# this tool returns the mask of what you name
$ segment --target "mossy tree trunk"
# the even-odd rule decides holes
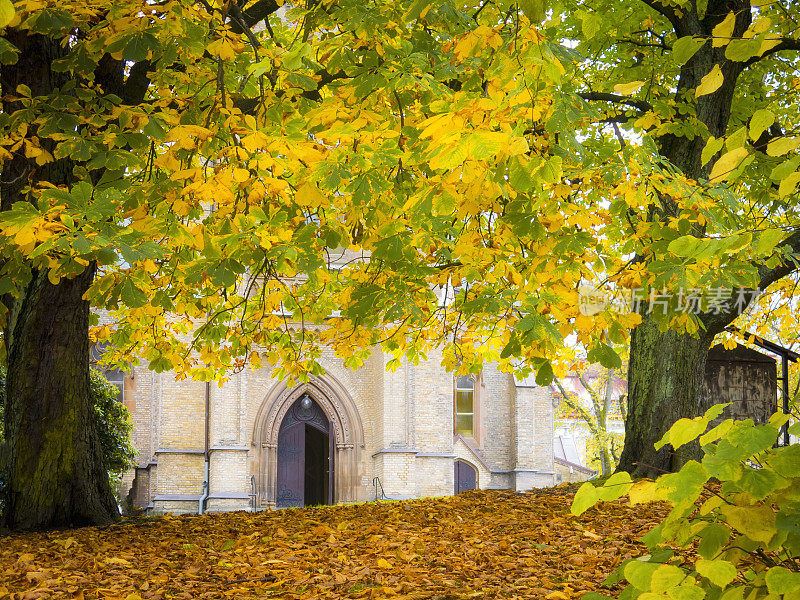
[[[44,272],[35,273],[22,298],[15,320],[12,345],[8,359],[6,429],[8,450],[6,506],[5,520],[8,528],[27,529],[49,526],[108,523],[119,515],[110,485],[92,415],[93,408],[89,380],[88,303],[82,298],[92,281],[94,269],[88,268],[82,275],[52,285]]]
[[[20,276],[17,295],[8,294],[2,298],[7,314],[3,336],[7,357],[5,424],[6,447],[3,462],[5,493],[4,523],[12,529],[28,529],[67,525],[107,523],[118,517],[116,502],[110,488],[97,434],[91,415],[93,407],[89,381],[89,303],[83,298],[95,275],[95,263],[90,263],[80,275],[52,284],[45,272],[23,264],[15,267]],[[5,35],[20,51],[17,63],[2,66],[3,114],[11,115],[24,106],[10,97],[20,84],[29,86],[33,97],[57,93],[69,76],[52,70],[53,61],[64,56],[65,50],[56,39],[10,29]],[[20,151],[4,164],[1,178],[0,209],[9,210],[14,202],[33,202],[30,190],[43,182],[68,187],[73,183],[73,161],[66,158],[41,166]],[[43,138],[42,145],[52,152],[52,142]]]
[[[639,476],[653,476],[678,469],[697,450],[692,446],[683,446],[680,453],[674,453],[668,445],[656,452],[654,445],[678,418],[697,415],[700,411],[698,397],[704,376],[706,360],[711,340],[707,334],[697,337],[671,331],[661,332],[653,320],[645,317],[632,336],[628,376],[628,410],[626,418],[626,437],[618,468]]]
[[[617,468],[642,476],[652,476],[677,469],[688,459],[699,454],[697,444],[683,447],[675,454],[669,445],[656,452],[653,445],[679,418],[696,416],[702,411],[698,399],[704,377],[707,354],[714,338],[739,316],[732,311],[720,314],[704,313],[699,316],[704,328],[697,336],[660,330],[649,316],[643,313],[643,322],[634,329],[631,336],[625,445]],[[738,78],[753,62],[738,62],[725,59],[725,46],[714,48],[709,41],[682,67],[676,93],[677,101],[691,96],[703,77],[718,65],[723,75],[723,84],[714,92],[696,99],[696,115],[713,137],[722,138],[727,131]],[[711,41],[713,29],[732,12],[736,16],[732,38],[742,37],[752,21],[750,0],[709,0],[701,18],[695,5],[679,9],[662,2],[647,2],[654,9],[671,22],[677,37],[693,36]],[[667,134],[657,139],[661,154],[688,177],[698,181],[707,180],[713,159],[703,166],[701,158],[706,139],[702,136],[689,137]],[[794,263],[785,261],[772,268],[758,266],[758,288],[763,289],[796,270]],[[678,205],[672,198],[662,197],[650,209],[650,220],[667,221],[678,214]],[[800,230],[783,240],[791,251],[800,251]],[[691,233],[703,238],[706,228],[697,225]],[[768,132],[763,135],[783,135],[778,126],[778,132]],[[759,140],[757,146],[766,147],[766,141]]]
[[[713,339],[736,315],[726,315],[725,323],[718,323],[698,336],[660,330],[650,315],[642,314],[642,323],[634,329],[631,336],[628,380],[628,408],[625,443],[617,469],[641,476],[653,476],[679,468],[693,450],[684,448],[679,456],[673,456],[671,446],[666,446],[657,452],[652,445],[681,417],[695,417],[699,411],[698,397],[704,374],[706,358]],[[724,73],[724,84],[713,93],[698,98],[696,105],[697,118],[706,126],[710,134],[719,137],[724,135],[728,125],[737,79],[744,66],[724,58],[724,48],[713,48],[709,41],[682,67],[676,97],[680,101],[700,84],[701,78],[718,64]],[[749,0],[709,0],[705,16],[699,19],[696,9],[682,12],[661,4],[651,5],[672,23],[677,36],[696,35],[711,40],[711,30],[733,10],[737,14],[734,36],[741,36],[751,22]],[[713,160],[703,167],[701,157],[706,140],[701,136],[690,137],[668,134],[657,139],[661,154],[688,177],[700,181],[707,179]],[[680,212],[674,198],[663,196],[650,209],[650,219],[666,221]],[[705,236],[705,228],[697,225],[691,233],[700,237]]]

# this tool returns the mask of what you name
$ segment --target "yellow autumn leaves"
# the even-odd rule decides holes
[[[0,0],[0,28],[5,27],[14,19],[16,13],[13,4],[11,0]]]
[[[639,506],[634,510],[618,501],[577,519],[567,514],[573,491],[564,487],[530,493],[472,492],[455,497],[248,513],[244,512],[196,516],[168,516],[141,520],[106,529],[84,528],[72,532],[32,533],[5,538],[0,550],[0,594],[58,600],[101,597],[124,600],[177,596],[214,599],[285,598],[289,600],[327,599],[416,600],[437,597],[480,600],[507,597],[576,600],[588,592],[601,589],[601,582],[621,561],[644,554],[640,533],[658,524],[665,511],[660,505]]]

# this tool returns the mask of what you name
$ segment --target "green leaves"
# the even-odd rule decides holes
[[[123,302],[129,307],[134,308],[144,306],[148,301],[147,295],[129,278],[124,278],[120,291],[120,296]]]
[[[13,19],[16,13],[13,4],[10,0],[0,0],[0,28],[6,27]]]
[[[737,570],[732,564],[724,560],[710,560],[701,558],[696,562],[695,567],[696,571],[701,575],[709,579],[716,586],[723,588],[735,579],[737,575]]]
[[[781,565],[794,565],[790,557],[800,539],[800,495],[795,491],[800,484],[800,446],[772,448],[779,430],[787,418],[776,414],[768,423],[756,426],[750,421],[724,421],[703,439],[707,453],[702,462],[690,460],[678,472],[664,475],[653,481],[646,480],[635,483],[629,490],[632,503],[666,499],[674,508],[662,523],[643,538],[654,555],[623,563],[619,571],[631,586],[619,597],[660,598],[668,597],[674,600],[702,600],[707,597],[728,600],[769,597],[797,600],[800,596],[800,575]],[[678,447],[695,438],[722,411],[723,405],[715,405],[700,418],[677,422],[663,438]],[[696,541],[699,558],[693,562],[675,565],[657,555],[659,546],[689,546]],[[604,490],[585,483],[574,497],[573,511],[577,514],[602,497]],[[696,503],[703,489],[710,493],[698,511]],[[717,477],[723,485],[707,486],[711,477]]]
[[[660,564],[652,574],[650,581],[650,590],[655,593],[663,593],[679,585],[686,577],[686,573],[680,568],[671,564]]]
[[[750,153],[746,147],[739,147],[728,151],[721,156],[715,163],[708,178],[714,183],[716,183],[730,179],[733,177],[739,167],[743,166]]]
[[[593,506],[599,501],[610,501],[615,500],[628,493],[632,484],[631,476],[625,471],[613,474],[601,487],[596,487],[589,482],[584,483],[579,489],[573,501],[571,512],[576,516],[581,514]]]
[[[626,579],[636,588],[643,591],[649,591],[652,579],[655,573],[662,565],[636,560],[632,560],[627,563],[623,569],[623,573]]]
[[[545,361],[537,371],[535,380],[538,386],[545,386],[549,385],[552,381],[554,376],[553,370],[550,361]]]
[[[773,250],[787,235],[780,229],[767,229],[760,233],[754,245],[754,251],[758,254],[764,254]]]
[[[152,52],[156,52],[159,46],[157,39],[150,32],[141,32],[129,36],[124,44],[123,57],[127,60],[138,62],[146,59],[150,56]]]
[[[696,254],[702,244],[702,240],[695,236],[689,235],[684,235],[672,240],[668,245],[668,250],[677,256],[682,257],[690,257]]]
[[[780,566],[776,566],[769,569],[766,574],[766,582],[769,592],[773,594],[792,594],[796,597],[800,588],[800,573],[792,572],[785,568]]]
[[[676,449],[695,439],[706,431],[708,424],[720,414],[728,404],[717,404],[707,410],[705,414],[701,417],[696,417],[692,419],[683,418],[677,421],[663,437],[654,445],[657,450],[669,443]]]
[[[404,22],[408,23],[418,18],[424,9],[430,6],[431,3],[430,0],[413,0],[409,8],[403,17]]]
[[[520,8],[525,15],[532,23],[540,23],[545,17],[545,10],[546,12],[545,0],[519,0],[518,4]]]
[[[720,551],[728,541],[730,536],[730,529],[721,523],[709,523],[706,527],[702,529],[698,535],[700,542],[698,548],[698,553],[702,558],[710,560],[716,558]]]
[[[75,22],[73,18],[67,11],[55,9],[47,8],[35,13],[28,19],[28,23],[33,31],[46,35],[50,35],[57,36],[66,30],[71,28]]]
[[[746,506],[726,505],[720,506],[720,513],[724,516],[727,523],[730,527],[754,541],[767,545],[778,530],[775,525],[775,514],[770,505],[760,504],[754,504]]]
[[[589,351],[587,357],[590,362],[596,362],[609,369],[616,369],[621,367],[622,363],[621,359],[614,349],[603,343],[599,343]]]
[[[753,113],[749,125],[749,133],[750,139],[754,141],[758,140],[767,129],[772,126],[775,121],[775,115],[770,109],[759,109]]]
[[[672,54],[672,58],[675,63],[680,66],[686,63],[706,42],[706,40],[699,37],[687,36],[678,39],[673,45]]]
[[[790,137],[782,136],[784,137],[779,137],[769,142],[766,149],[766,152],[769,156],[776,157],[782,156],[796,149],[800,144],[800,138],[796,137]]]

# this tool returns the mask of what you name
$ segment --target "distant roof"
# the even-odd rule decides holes
[[[577,464],[561,459],[558,457],[554,457],[555,462],[566,466],[571,467],[575,470],[586,474],[590,476],[593,476],[597,474],[597,471],[588,468],[581,465]]]
[[[710,362],[723,362],[727,363],[731,362],[740,363],[744,362],[753,363],[758,363],[775,364],[775,358],[757,351],[751,348],[738,344],[732,349],[726,349],[721,343],[710,348],[707,359]]]
[[[554,436],[554,458],[555,462],[559,463],[591,476],[597,475],[597,472],[581,464],[581,460],[573,437]]]
[[[553,440],[554,446],[554,457],[578,466],[583,466],[573,437],[554,436]]]
[[[730,326],[725,329],[731,332],[736,333],[743,337],[751,343],[761,348],[780,355],[786,355],[787,359],[792,362],[796,362],[800,361],[800,354],[771,341],[765,339],[756,335],[733,326]]]

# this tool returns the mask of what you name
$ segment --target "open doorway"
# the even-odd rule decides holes
[[[306,394],[299,398],[286,414],[280,427],[278,438],[276,507],[281,508],[327,504],[332,503],[333,471],[331,446],[330,423],[325,414],[312,397]]]

